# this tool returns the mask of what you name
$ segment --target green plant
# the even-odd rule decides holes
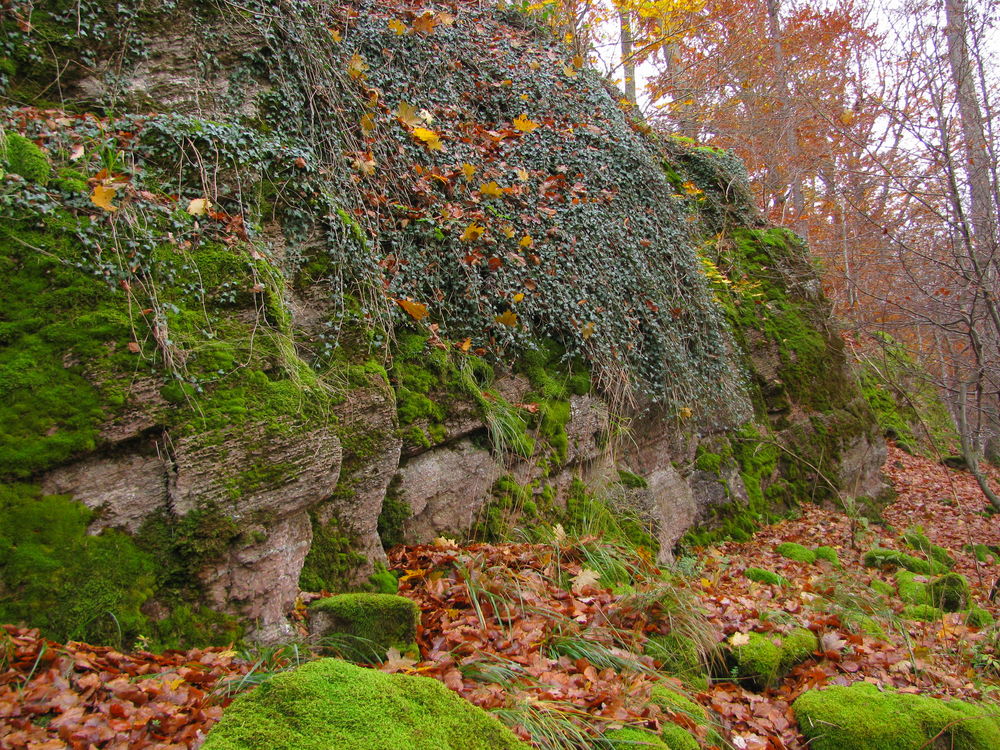
[[[755,567],[749,567],[744,571],[744,575],[750,580],[771,585],[781,586],[785,586],[789,584],[788,580],[779,574],[763,569]]]

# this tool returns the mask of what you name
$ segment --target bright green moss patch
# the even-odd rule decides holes
[[[919,695],[883,691],[871,684],[859,682],[847,687],[832,687],[803,693],[793,704],[801,732],[808,738],[811,750],[921,750],[938,747],[959,750],[992,750],[1000,746],[1000,727],[994,717],[996,710],[956,700],[946,701]]]
[[[793,667],[809,658],[813,653],[819,649],[819,642],[817,637],[812,631],[805,628],[798,627],[781,636],[780,652],[781,656],[778,667],[778,675],[786,674]]]
[[[977,606],[971,606],[966,615],[965,623],[970,626],[978,628],[984,628],[992,626],[995,620],[990,612]]]
[[[379,593],[349,593],[318,600],[309,607],[310,624],[321,638],[352,641],[357,652],[363,655],[370,652],[372,660],[382,660],[391,647],[403,652],[416,652],[415,642],[419,611],[414,601],[401,596]]]
[[[956,612],[966,609],[970,600],[971,593],[968,581],[964,576],[956,573],[949,573],[932,580],[927,586],[927,599],[929,603],[942,609],[946,612]]]
[[[674,750],[674,746],[667,744],[657,735],[643,729],[632,727],[624,727],[617,729],[611,729],[603,734],[602,738],[612,750],[628,750],[646,748],[650,750]],[[694,747],[698,748],[697,742]]]
[[[896,588],[880,579],[873,579],[870,584],[870,588],[874,591],[886,597],[891,597],[896,595]]]
[[[930,561],[890,549],[875,547],[864,554],[864,565],[868,567],[901,567],[912,572],[925,575],[945,573],[948,569],[936,561]]]
[[[955,564],[955,560],[946,549],[932,543],[920,527],[914,527],[905,531],[902,536],[903,540],[912,548],[922,553],[929,559],[933,560],[947,568],[952,568]]]
[[[788,580],[779,574],[761,568],[753,567],[749,567],[744,571],[744,575],[750,580],[771,585],[783,586],[789,584]]]
[[[6,148],[0,155],[0,166],[5,166],[8,171],[19,175],[30,181],[44,184],[48,181],[51,170],[51,165],[41,150],[30,140],[16,133],[7,133],[6,138]]]
[[[942,609],[926,604],[917,604],[904,607],[902,617],[909,620],[928,622],[935,622],[941,619],[945,614]]]
[[[364,561],[364,557],[355,551],[355,542],[343,528],[338,518],[332,516],[325,523],[321,520],[318,507],[309,510],[313,533],[313,539],[300,573],[299,585],[302,590],[314,592],[324,591],[341,591],[347,588],[350,575]]]
[[[273,677],[257,689],[236,699],[224,712],[221,720],[210,732],[203,746],[204,750],[328,750],[335,747],[356,750],[414,750],[418,747],[439,750],[529,750],[492,716],[462,699],[436,680],[420,676],[387,674],[333,659],[322,659]]]
[[[817,560],[822,559],[830,563],[835,567],[840,567],[840,562],[838,553],[833,547],[827,546],[818,546],[813,551]]]
[[[779,664],[781,660],[781,651],[770,637],[759,633],[752,632],[747,634],[748,642],[732,647],[731,653],[738,678],[758,687],[767,687],[774,681],[777,676]]]
[[[776,552],[786,558],[797,561],[811,564],[815,562],[817,555],[815,551],[811,550],[800,544],[792,542],[784,542],[775,547]]]
[[[152,556],[139,549],[128,535],[110,530],[95,536],[87,534],[87,527],[95,515],[93,511],[65,496],[42,495],[35,486],[20,484],[0,485],[0,622],[27,622],[40,628],[47,637],[61,641],[75,639],[126,646],[141,634],[149,634],[149,624],[139,607],[153,595],[155,562]]]
[[[900,599],[909,604],[917,605],[929,603],[926,581],[918,581],[915,574],[905,569],[901,569],[896,571],[894,575],[896,582],[896,587]]]
[[[667,687],[660,682],[652,687],[650,702],[666,712],[681,715],[700,727],[706,727],[708,740],[712,744],[722,745],[722,741],[712,724],[705,709],[681,693]],[[695,750],[700,747],[694,736],[686,729],[678,724],[665,724],[661,730],[661,736],[671,749]]]

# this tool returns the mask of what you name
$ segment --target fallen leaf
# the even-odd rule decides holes
[[[539,124],[532,121],[533,120],[528,119],[526,115],[522,114],[515,118],[513,122],[514,127],[519,131],[526,133],[530,133],[540,126]]]
[[[474,222],[467,226],[460,237],[460,240],[464,242],[471,242],[480,239],[485,232],[485,228]]]
[[[94,204],[103,209],[110,212],[117,211],[118,207],[113,205],[112,201],[117,192],[115,188],[109,187],[102,185],[97,185],[94,188],[90,198]]]
[[[369,69],[369,67],[358,53],[354,53],[348,62],[347,71],[350,77],[354,79],[361,79]]]
[[[495,321],[509,327],[516,327],[518,322],[518,315],[509,309],[502,314],[495,317]]]
[[[190,201],[186,209],[189,214],[197,216],[206,214],[213,204],[207,198],[198,198]]]
[[[428,307],[422,303],[403,298],[397,298],[396,301],[399,306],[414,319],[419,321],[428,316],[429,312]]]
[[[430,151],[442,150],[443,146],[439,136],[435,131],[421,127],[415,127],[413,130],[413,135],[425,144]]]
[[[482,195],[490,197],[502,197],[503,191],[495,181],[491,181],[481,185],[480,184],[479,191]]]
[[[421,125],[421,119],[418,115],[417,111],[415,107],[405,102],[402,102],[398,105],[396,114],[399,121],[411,128],[416,128]]]
[[[388,28],[396,34],[399,35],[403,35],[407,33],[408,27],[404,23],[397,19],[391,19],[388,23]]]

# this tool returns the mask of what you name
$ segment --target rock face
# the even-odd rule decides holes
[[[590,70],[566,75],[559,50],[489,9],[467,8],[431,34],[394,35],[379,4],[355,2],[350,13],[323,2],[194,8],[165,25],[146,2],[116,3],[83,20],[41,10],[13,36],[9,100],[41,107],[58,70],[62,97],[88,116],[13,116],[0,121],[44,146],[57,176],[46,187],[14,175],[0,182],[0,255],[10,273],[1,308],[0,389],[12,409],[0,414],[0,477],[71,497],[96,511],[89,532],[118,528],[163,560],[147,603],[151,633],[173,613],[208,608],[243,619],[259,640],[281,640],[301,582],[332,590],[365,587],[391,544],[571,521],[574,503],[595,502],[641,524],[664,563],[683,536],[747,535],[757,522],[807,501],[879,494],[884,446],[847,365],[846,356],[801,241],[764,223],[752,206],[742,168],[731,156],[668,139],[651,140]],[[100,209],[80,191],[101,168],[130,174],[114,181],[113,210]],[[128,158],[109,167],[88,151],[90,117]],[[691,235],[713,238],[714,256],[699,255]],[[432,108],[416,127],[401,105]],[[111,120],[111,110],[157,115]]]

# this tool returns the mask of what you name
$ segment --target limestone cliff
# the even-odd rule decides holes
[[[805,249],[791,233],[764,225],[752,206],[741,165],[731,155],[651,132],[594,71],[579,68],[547,34],[518,12],[464,1],[426,11],[393,3],[104,1],[29,3],[3,5],[1,59],[0,248],[5,284],[0,296],[0,474],[7,482],[0,507],[0,620],[27,619],[61,637],[144,636],[162,644],[227,639],[242,622],[260,639],[280,639],[298,591],[365,586],[391,544],[470,534],[494,536],[607,513],[634,527],[636,538],[666,561],[686,531],[690,542],[749,533],[755,523],[807,501],[878,495],[884,447],[849,369]],[[45,592],[43,574],[64,588]],[[91,586],[72,585],[86,569]]]

